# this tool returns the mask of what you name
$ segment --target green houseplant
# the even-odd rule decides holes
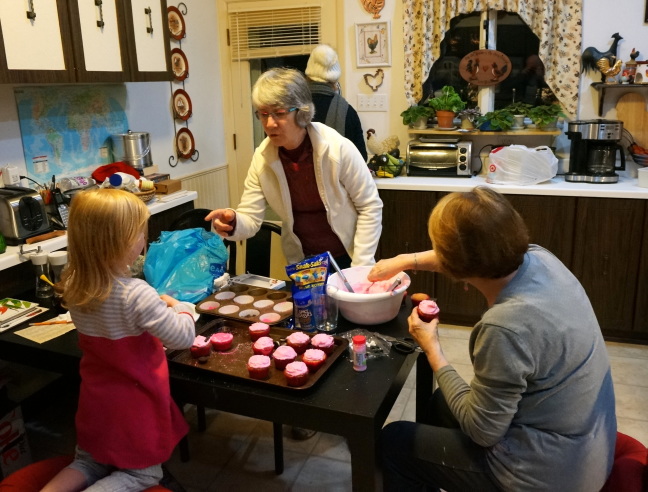
[[[481,116],[477,119],[476,126],[483,131],[508,131],[513,127],[514,121],[513,114],[508,109],[504,108],[503,109],[495,110],[487,113]]]
[[[449,128],[453,126],[453,120],[457,113],[465,108],[466,104],[452,86],[444,86],[439,95],[429,100],[428,104],[435,110],[437,118],[438,126],[441,128]]]
[[[412,126],[420,129],[426,127],[428,118],[432,116],[434,112],[432,108],[424,104],[422,105],[417,105],[411,106],[400,114],[404,125]]]
[[[532,106],[531,104],[520,102],[516,102],[509,105],[504,109],[508,110],[512,115],[522,115],[527,116]]]
[[[556,123],[559,117],[566,117],[559,104],[550,104],[548,105],[543,105],[534,107],[529,110],[528,116],[536,126],[536,128],[550,130],[556,128]]]
[[[474,108],[469,108],[461,110],[458,115],[461,121],[461,128],[466,129],[473,129],[476,121],[481,116],[481,112],[478,106]]]

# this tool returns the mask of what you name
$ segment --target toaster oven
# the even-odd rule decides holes
[[[474,173],[472,167],[472,142],[453,138],[447,139],[435,139],[422,137],[408,143],[406,154],[406,168],[408,176],[445,177],[471,177]]]
[[[31,189],[17,186],[7,186],[0,189],[0,231],[9,245],[17,245],[23,243],[26,239],[52,230],[42,198],[39,193]]]

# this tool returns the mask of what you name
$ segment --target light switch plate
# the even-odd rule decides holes
[[[366,112],[388,112],[388,102],[386,94],[358,94],[358,106],[356,110]]]

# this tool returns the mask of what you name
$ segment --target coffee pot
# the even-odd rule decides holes
[[[617,183],[619,178],[615,171],[620,170],[625,170],[625,158],[624,151],[620,143],[623,132],[623,125],[622,121],[597,119],[570,122],[566,133],[571,142],[569,170],[565,175],[565,180],[572,182],[603,183]],[[620,164],[617,166],[617,151],[621,154]]]

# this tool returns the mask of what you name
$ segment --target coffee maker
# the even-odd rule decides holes
[[[619,170],[625,170],[625,157],[623,149],[620,143],[623,132],[623,121],[596,119],[569,122],[566,134],[571,141],[571,146],[569,166],[569,170],[565,175],[565,180],[572,182],[601,183],[618,183],[619,176],[614,171]],[[617,151],[620,152],[621,160],[620,165],[616,166]]]

